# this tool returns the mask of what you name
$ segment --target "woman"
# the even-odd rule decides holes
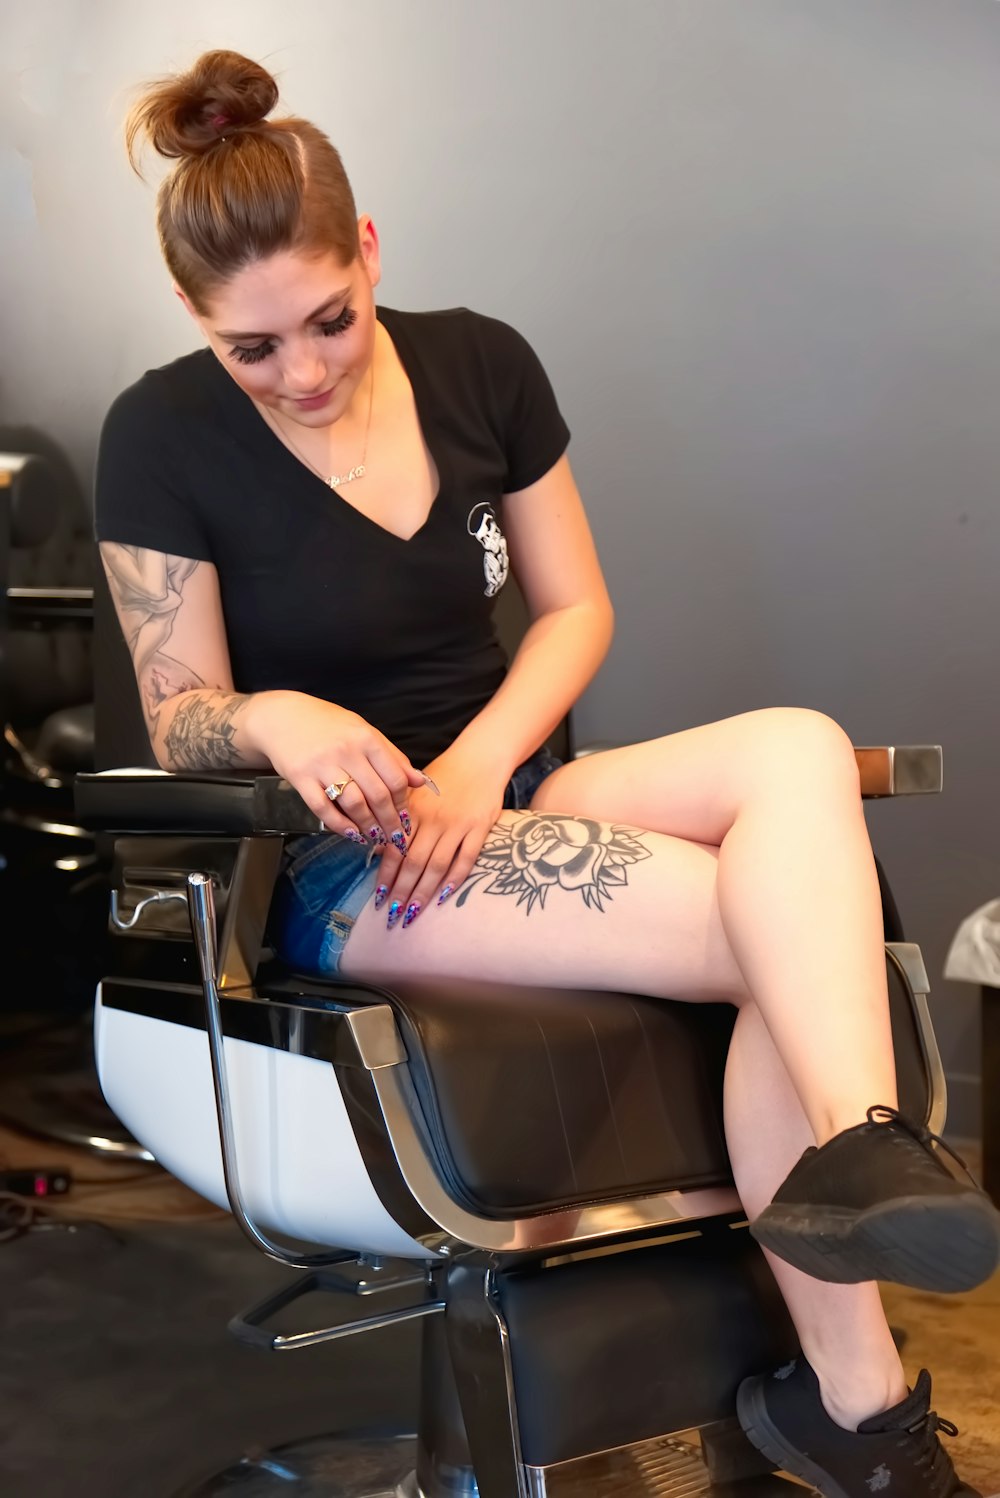
[[[131,157],[142,134],[179,165],[160,190],[157,222],[167,267],[208,348],[146,375],[115,401],[102,434],[97,483],[97,533],[128,638],[156,641],[134,657],[151,740],[164,768],[272,767],[295,786],[330,834],[294,842],[272,914],[282,955],[302,970],[382,981],[421,971],[598,986],[738,1006],[724,1097],[728,1144],[741,1197],[791,1310],[805,1355],[777,1378],[750,1378],[740,1391],[740,1414],[751,1437],[830,1495],[867,1496],[885,1463],[909,1498],[966,1493],[938,1441],[926,1373],[909,1393],[873,1279],[955,1290],[989,1276],[1000,1256],[999,1216],[973,1184],[956,1180],[896,1109],[880,900],[850,740],[829,718],[800,709],[763,710],[560,766],[539,748],[594,675],[610,643],[612,611],[565,451],[569,435],[539,361],[513,329],[463,310],[413,315],[375,307],[380,242],[370,217],[359,217],[338,154],[318,129],[297,118],[268,122],[278,91],[264,70],[233,53],[215,52],[143,96],[127,128]],[[533,620],[508,671],[492,633],[489,608],[512,567]],[[143,577],[152,577],[144,620],[138,601]]]

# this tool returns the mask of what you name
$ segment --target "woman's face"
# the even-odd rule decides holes
[[[179,292],[223,366],[252,400],[305,427],[326,427],[343,415],[369,370],[377,328],[373,292],[379,278],[378,240],[370,220],[361,220],[359,256],[346,268],[333,253],[317,257],[282,251],[244,268],[209,298],[207,315],[200,316]]]

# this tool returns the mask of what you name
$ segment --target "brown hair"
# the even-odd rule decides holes
[[[278,85],[261,66],[235,52],[218,50],[203,54],[188,72],[150,84],[130,112],[126,125],[126,144],[135,171],[143,135],[160,155],[180,161],[160,185],[157,198],[157,224],[163,256],[175,280],[203,316],[210,293],[245,266],[281,250],[337,254],[346,266],[354,262],[359,250],[357,218],[353,195],[339,154],[323,132],[299,117],[266,121],[278,100]]]

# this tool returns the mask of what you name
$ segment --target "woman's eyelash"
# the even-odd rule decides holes
[[[357,313],[352,307],[346,306],[335,319],[318,324],[324,336],[332,336],[346,331],[353,326],[357,319]]]
[[[230,351],[230,356],[238,362],[245,365],[252,365],[260,362],[274,352],[276,344],[270,340],[253,347],[236,345]],[[334,319],[322,322],[318,326],[323,336],[333,336],[347,331],[357,321],[357,313],[352,307],[346,307]]]
[[[256,364],[271,354],[276,346],[273,342],[267,342],[253,347],[248,347],[236,345],[230,351],[230,357],[242,364],[247,365]]]

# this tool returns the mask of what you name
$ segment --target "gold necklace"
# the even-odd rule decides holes
[[[332,489],[338,489],[354,481],[365,476],[367,451],[372,414],[374,385],[374,355],[372,361],[368,411],[365,432],[364,446],[361,461],[343,474],[323,474],[287,433],[283,431],[267,407],[261,407],[269,423],[283,441],[287,443],[301,460],[326,484]]]

